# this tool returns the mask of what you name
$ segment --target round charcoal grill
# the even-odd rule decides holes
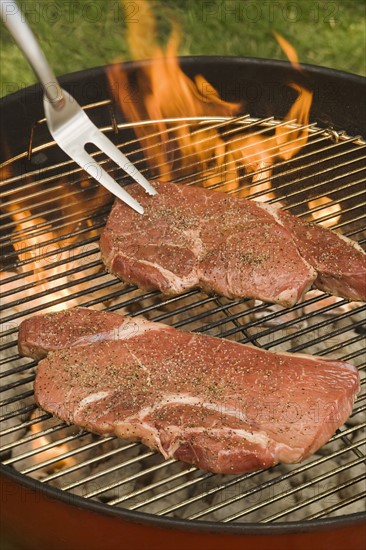
[[[114,199],[71,162],[50,139],[42,113],[40,89],[36,86],[3,99],[1,209],[2,241],[1,442],[0,449],[4,531],[23,548],[121,548],[121,540],[137,548],[183,548],[200,544],[216,548],[238,548],[259,542],[267,548],[326,547],[342,548],[352,540],[357,548],[361,547],[365,480],[364,428],[365,424],[365,305],[331,297],[319,292],[309,294],[306,301],[287,310],[250,300],[229,300],[195,291],[172,298],[126,285],[104,271],[98,255],[98,239]],[[167,461],[142,445],[112,438],[102,438],[68,426],[35,407],[32,389],[36,363],[17,354],[17,325],[26,316],[78,305],[142,316],[187,330],[200,332],[274,350],[309,353],[346,360],[360,368],[362,389],[349,420],[320,451],[300,464],[278,466],[265,471],[233,476],[214,475],[174,460]],[[173,181],[206,186],[257,199],[277,202],[298,216],[328,224],[363,245],[366,241],[364,172],[366,155],[364,98],[365,82],[360,77],[306,66],[306,78],[315,91],[307,142],[291,160],[279,160],[270,168],[261,166],[242,171],[238,184],[234,186],[223,154],[220,173],[202,173],[191,158],[182,171],[174,137],[169,151],[179,159],[171,171]],[[287,63],[233,58],[185,58],[181,64],[188,75],[203,73],[227,101],[245,100],[247,114],[234,118],[202,117],[164,121],[172,136],[176,127],[193,131],[205,150],[215,156],[210,137],[215,131],[224,142],[254,135],[266,143],[278,128],[303,130],[296,120],[282,120],[295,98],[286,84],[300,78]],[[61,82],[87,110],[94,122],[111,138],[148,177],[156,177],[158,163],[148,140],[156,134],[156,121],[139,122],[140,142],[135,135],[136,124],[127,123],[112,100],[106,82],[105,67],[65,77]],[[97,153],[92,153],[124,184],[129,182]],[[129,64],[126,69],[132,77],[144,64]],[[296,149],[298,137],[289,143]]]

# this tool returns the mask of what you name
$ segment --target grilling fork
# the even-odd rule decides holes
[[[93,158],[84,148],[87,143],[93,144],[103,152],[128,174],[151,195],[157,194],[155,190],[147,180],[128,159],[94,124],[71,95],[61,88],[38,42],[19,8],[14,0],[1,0],[1,16],[5,24],[30,64],[43,87],[44,93],[43,101],[48,129],[55,141],[63,151],[77,163],[80,167],[112,193],[142,215],[144,210],[140,203],[128,194]]]

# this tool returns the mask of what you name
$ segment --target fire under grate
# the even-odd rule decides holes
[[[52,141],[37,142],[37,135],[44,124],[41,120],[32,133],[28,150],[3,164],[1,217],[3,225],[2,245],[1,358],[1,439],[0,456],[4,465],[68,493],[114,506],[161,516],[227,522],[273,522],[307,520],[344,515],[362,511],[365,492],[365,319],[366,305],[335,298],[318,291],[310,291],[305,302],[288,309],[248,299],[231,300],[194,290],[180,296],[167,298],[157,292],[145,292],[123,283],[105,272],[99,257],[98,239],[112,204],[112,198],[62,155]],[[349,361],[360,369],[362,389],[349,420],[317,453],[298,465],[280,465],[265,471],[233,476],[211,474],[174,460],[167,461],[144,446],[110,437],[104,438],[68,426],[35,407],[32,390],[36,363],[17,354],[17,329],[19,322],[27,316],[77,305],[141,316],[186,330],[196,331],[273,350],[310,353]],[[183,183],[200,185],[255,199],[276,203],[295,214],[336,229],[364,245],[366,234],[363,218],[365,202],[364,175],[366,144],[362,139],[319,127],[315,124],[300,127],[295,120],[257,119],[247,115],[235,118],[170,119],[163,122],[168,129],[166,164],[155,157],[158,121],[139,122],[140,142],[132,134],[136,124],[112,124],[102,129],[129,157],[147,177],[162,177]],[[277,130],[295,137],[286,140],[287,158],[274,158],[273,137]],[[176,134],[189,133],[204,154],[198,157],[195,150],[183,152]],[[93,153],[122,184],[128,183],[123,174],[113,169],[98,153]],[[247,151],[245,164],[236,162],[235,152],[239,147]],[[90,110],[108,108],[108,101],[88,106]]]

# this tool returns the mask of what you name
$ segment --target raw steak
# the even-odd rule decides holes
[[[359,384],[358,369],[344,362],[309,356],[263,351],[254,347],[212,337],[180,331],[162,324],[110,314],[79,309],[26,320],[22,325],[20,336],[20,349],[38,358],[40,350],[51,350],[46,358],[40,361],[35,382],[35,398],[42,408],[64,420],[102,435],[114,434],[124,439],[141,441],[167,458],[174,457],[212,472],[234,474],[270,467],[279,462],[291,463],[300,461],[321,447],[350,415]],[[83,315],[85,320],[85,337],[79,335]],[[26,341],[28,334],[35,334],[30,342]],[[94,331],[95,341],[90,343]]]
[[[329,230],[300,220],[269,205],[239,198],[197,187],[161,182],[154,182],[158,194],[151,198],[137,185],[129,185],[129,192],[146,208],[143,217],[120,201],[116,201],[101,236],[100,245],[103,262],[111,272],[126,281],[148,290],[157,289],[166,294],[178,294],[194,287],[229,297],[248,297],[290,306],[300,301],[312,285],[337,295],[354,300],[366,300],[366,256],[356,243]]]

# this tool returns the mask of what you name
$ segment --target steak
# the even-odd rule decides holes
[[[359,384],[358,370],[348,363],[300,354],[274,353],[246,345],[213,337],[181,331],[162,324],[135,318],[83,309],[76,309],[25,320],[21,326],[19,347],[22,352],[37,358],[48,351],[48,356],[39,362],[35,383],[35,399],[42,408],[65,421],[102,435],[116,435],[127,440],[141,441],[150,448],[158,451],[167,459],[173,457],[212,472],[231,474],[248,472],[273,466],[279,462],[290,463],[301,461],[322,446],[350,415]],[[80,335],[83,318],[85,333]]]
[[[302,221],[292,215],[268,205],[250,200],[237,198],[202,188],[170,183],[154,182],[158,194],[151,198],[136,184],[129,186],[129,192],[144,206],[145,212],[142,216],[120,201],[116,201],[101,236],[100,245],[103,260],[108,270],[125,281],[147,290],[157,289],[166,294],[178,294],[196,287],[231,298],[246,297],[291,306],[300,301],[312,286],[351,300],[366,300],[366,255],[355,242],[320,226]]]

